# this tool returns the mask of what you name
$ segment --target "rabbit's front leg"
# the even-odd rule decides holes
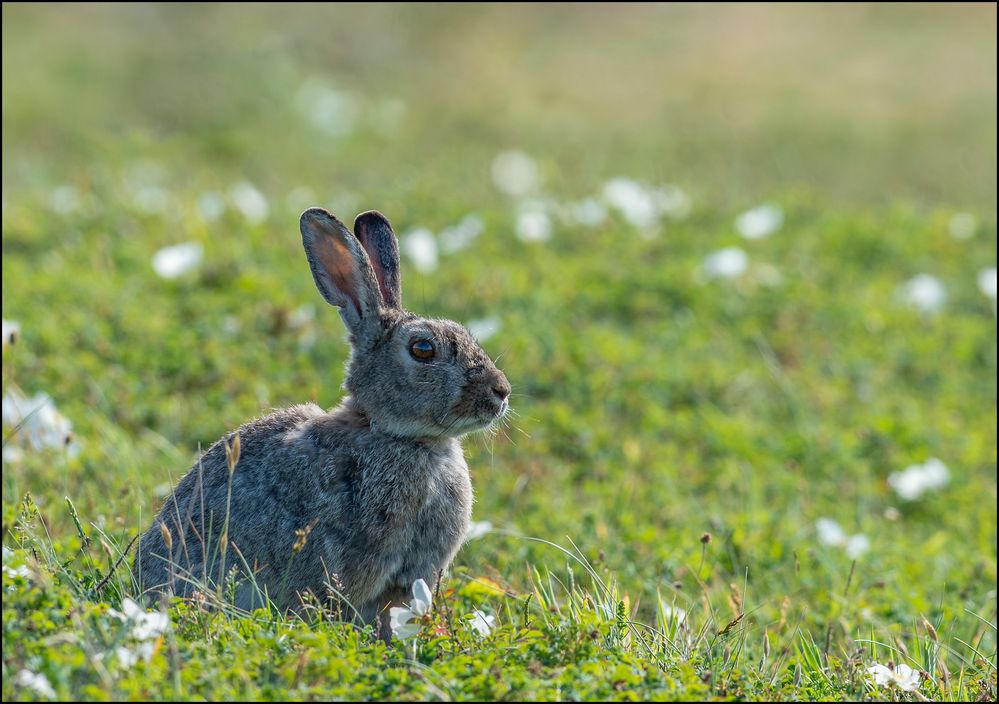
[[[362,611],[362,616],[366,623],[372,623],[375,627],[378,637],[387,644],[391,643],[392,637],[391,618],[390,611],[391,607],[401,607],[406,605],[407,590],[402,587],[389,587],[384,592]]]

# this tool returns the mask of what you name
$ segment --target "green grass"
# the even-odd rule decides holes
[[[864,668],[893,661],[922,669],[921,696],[933,699],[996,699],[996,316],[975,283],[979,270],[996,265],[996,16],[994,7],[329,7],[40,7],[3,5],[3,318],[21,323],[20,339],[3,352],[3,391],[47,392],[72,425],[80,453],[29,450],[3,464],[3,699],[36,698],[16,677],[23,670],[43,674],[61,699],[914,699],[874,687]],[[473,211],[483,219],[484,234],[426,274],[404,262],[405,301],[415,312],[461,320],[498,316],[502,331],[484,344],[512,381],[517,416],[506,432],[465,442],[477,498],[474,515],[497,529],[461,548],[420,637],[388,647],[320,612],[301,620],[262,611],[247,616],[207,603],[175,603],[151,660],[125,667],[115,649],[136,646],[116,612],[134,591],[125,562],[100,584],[201,449],[246,419],[294,402],[337,403],[346,351],[339,317],[316,294],[297,234],[297,215],[309,205],[325,205],[345,219],[371,207],[386,212],[400,234],[419,226],[438,232]],[[560,204],[595,195],[615,176],[677,185],[691,195],[692,211],[647,237],[614,212],[597,228],[555,222],[549,242],[524,243],[515,236],[516,202],[493,185],[489,164],[507,148],[535,158],[545,196]],[[357,109],[356,129],[337,137],[314,127],[302,112],[308,84],[350,93]],[[938,456],[951,469],[948,486],[904,503],[886,482],[891,472]],[[188,240],[204,245],[200,269],[171,282],[155,276],[150,259],[159,248]],[[781,205],[785,224],[766,240],[744,241],[732,225],[737,214],[764,201]],[[898,290],[920,272],[934,275],[946,286],[947,304],[934,316],[904,305]],[[751,267],[738,279],[707,281],[700,272],[705,255],[731,245],[747,251]],[[826,516],[871,544],[856,560],[819,540],[815,522]],[[253,182],[270,202],[267,217],[253,223],[230,205],[231,187]],[[218,191],[230,204],[215,222],[199,215],[198,198]],[[978,222],[969,240],[952,237],[948,223],[964,211]],[[470,626],[474,609],[496,617],[496,629],[483,639]],[[5,450],[22,442],[5,424]]]

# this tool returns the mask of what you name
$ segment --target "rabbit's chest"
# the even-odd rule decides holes
[[[407,467],[393,473],[396,480],[382,484],[381,511],[373,526],[377,539],[383,578],[388,584],[409,585],[417,578],[432,579],[437,571],[446,567],[462,540],[470,520],[472,493],[467,467],[459,451],[453,454],[435,458],[432,465]]]

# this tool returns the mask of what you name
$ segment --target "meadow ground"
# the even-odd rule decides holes
[[[996,698],[996,7],[703,7],[32,6],[3,4],[3,699],[949,699]],[[320,612],[301,620],[263,611],[243,616],[205,601],[169,605],[169,619],[131,609],[130,557],[111,570],[201,448],[247,419],[298,401],[336,404],[346,351],[341,322],[313,289],[297,231],[298,214],[320,204],[347,219],[370,207],[386,212],[402,237],[407,304],[420,313],[458,319],[473,327],[513,383],[516,418],[498,434],[467,439],[480,534],[462,547],[420,634],[388,647]],[[893,664],[877,681],[867,668]]]

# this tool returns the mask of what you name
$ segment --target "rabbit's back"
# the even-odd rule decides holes
[[[331,586],[344,596],[370,621],[378,604],[391,600],[420,578],[432,583],[440,570],[446,568],[461,543],[470,519],[472,496],[470,481],[459,443],[451,438],[429,443],[393,438],[374,432],[366,417],[347,402],[328,414],[312,404],[285,409],[245,425],[214,444],[183,478],[140,544],[139,569],[143,587],[154,589],[168,584],[176,594],[189,595],[200,585],[219,584],[233,568],[244,583],[236,589],[236,604],[244,609],[261,606],[263,592],[281,607],[296,607],[305,591],[325,599]],[[239,433],[240,457],[230,480],[225,447]],[[173,551],[168,551],[160,523],[169,529]],[[222,560],[222,533],[227,536],[224,564]]]
[[[324,411],[314,404],[303,404],[280,410],[245,424],[222,438],[204,453],[178,484],[162,508],[156,520],[140,541],[137,574],[143,589],[159,589],[168,586],[178,594],[189,595],[198,588],[217,583],[234,565],[245,572],[268,564],[280,554],[287,554],[291,547],[283,538],[301,527],[296,513],[308,511],[303,498],[322,480],[311,471],[317,455],[299,440],[303,425],[311,419],[324,415]],[[226,448],[239,435],[239,458],[231,477]],[[223,532],[227,543],[223,549]]]

